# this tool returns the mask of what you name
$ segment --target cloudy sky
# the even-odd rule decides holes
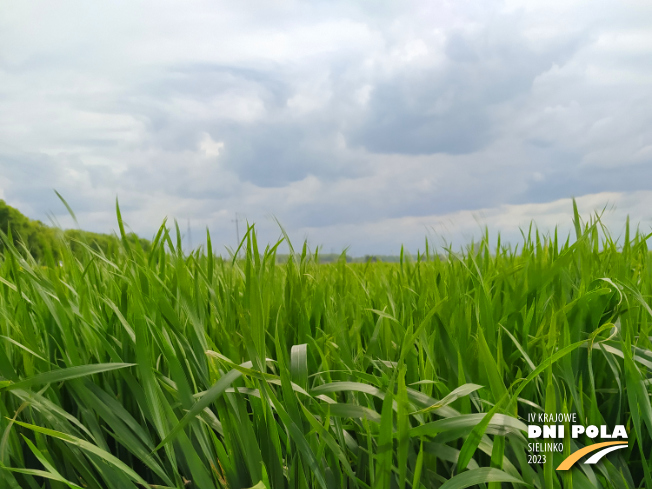
[[[542,229],[570,229],[571,197],[576,196],[582,212],[607,208],[605,216],[617,236],[627,214],[648,231],[652,222],[652,3],[648,1],[388,1],[133,1],[90,2],[78,0],[46,1],[0,0],[0,197],[33,218],[46,221],[50,211],[64,227],[73,225],[52,189],[56,189],[72,204],[82,228],[104,232],[115,230],[115,196],[132,231],[150,238],[165,217],[177,218],[185,232],[189,222],[196,246],[207,226],[219,247],[235,245],[235,216],[256,223],[264,241],[278,238],[277,217],[297,244],[305,239],[327,252],[349,248],[350,254],[397,253],[402,242],[410,250],[422,249],[426,235],[434,243],[463,243],[479,235],[484,224],[514,240],[533,218]]]

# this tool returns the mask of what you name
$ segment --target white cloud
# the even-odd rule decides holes
[[[540,227],[569,224],[571,194],[586,211],[612,200],[619,206],[608,217],[617,228],[627,212],[646,223],[652,165],[652,95],[649,90],[652,8],[648,3],[528,1],[359,3],[187,1],[90,3],[64,0],[55,7],[43,1],[10,3],[3,7],[0,27],[0,196],[41,220],[49,209],[68,222],[51,188],[64,192],[85,227],[99,231],[113,229],[113,200],[118,194],[131,228],[145,235],[153,233],[165,215],[191,221],[193,228],[209,226],[224,243],[232,243],[235,212],[257,222],[268,240],[279,235],[269,216],[275,214],[293,235],[337,249],[351,244],[354,254],[396,252],[401,242],[416,250],[427,232],[440,233],[459,243],[479,234],[478,221],[517,239],[517,226],[535,217]]]
[[[216,157],[220,154],[224,147],[224,143],[221,141],[214,141],[208,133],[204,133],[200,142],[199,148],[203,152],[205,156],[210,157]]]
[[[536,204],[509,205],[436,215],[393,218],[355,224],[300,228],[294,234],[298,239],[307,235],[311,243],[329,243],[331,247],[325,247],[324,252],[339,251],[350,245],[350,253],[357,257],[363,254],[396,254],[402,244],[411,252],[424,251],[426,237],[430,245],[440,252],[446,247],[450,246],[457,251],[470,241],[479,239],[488,228],[493,245],[500,231],[502,244],[509,243],[514,245],[522,241],[521,231],[527,232],[532,222],[544,233],[553,233],[556,227],[562,240],[569,236],[574,240],[572,199],[560,199],[552,202]],[[613,193],[590,194],[576,199],[582,217],[587,220],[598,213],[614,239],[624,237],[624,223],[629,214],[633,223],[640,223],[642,232],[650,232],[652,228],[652,190],[633,194]]]
[[[178,117],[195,121],[228,120],[245,123],[251,123],[262,119],[265,114],[265,109],[263,101],[256,96],[233,93],[212,97],[205,101],[201,101],[191,97],[175,98],[170,101],[169,111]]]

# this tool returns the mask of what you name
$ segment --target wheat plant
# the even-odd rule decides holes
[[[651,321],[652,259],[644,235],[636,231],[614,240],[596,217],[583,224],[576,210],[574,239],[543,236],[532,227],[516,247],[490,242],[488,236],[462,251],[401,257],[400,263],[324,264],[305,245],[284,264],[276,263],[278,244],[259,249],[254,228],[249,227],[239,249],[227,260],[214,255],[209,237],[204,249],[183,253],[180,232],[163,224],[147,252],[127,236],[117,210],[123,245],[109,257],[80,242],[62,245],[61,264],[47,257],[37,262],[7,235],[0,270],[0,487],[13,489],[62,488],[399,488],[531,487],[542,488],[652,488]],[[563,474],[554,469],[581,441],[567,441],[564,453],[548,453],[545,464],[527,463],[527,414],[541,412],[571,412],[591,424],[626,425],[630,445],[593,465],[580,465]]]

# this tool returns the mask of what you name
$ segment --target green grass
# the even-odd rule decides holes
[[[652,413],[650,394],[652,355],[650,344],[652,261],[644,235],[627,232],[618,245],[596,220],[582,225],[576,212],[576,239],[561,242],[532,230],[515,249],[484,240],[459,253],[402,258],[400,263],[321,264],[305,248],[284,264],[275,263],[277,246],[259,250],[253,228],[248,231],[236,260],[215,258],[210,246],[187,257],[180,249],[180,239],[163,226],[147,251],[126,237],[118,211],[123,238],[120,252],[108,257],[78,242],[75,253],[63,242],[63,264],[37,263],[3,236],[6,247],[0,266],[0,488],[134,488],[138,487],[211,488],[461,488],[465,487],[612,488],[651,487]],[[525,426],[528,412],[572,412],[591,424],[626,425],[630,447],[611,454],[598,465],[582,465],[563,475],[553,470],[566,454],[549,454],[545,465],[527,464]]]

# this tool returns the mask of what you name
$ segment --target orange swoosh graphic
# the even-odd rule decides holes
[[[606,442],[590,445],[579,450],[578,450],[565,459],[557,468],[556,470],[568,470],[581,458],[589,453],[605,447],[616,445],[627,445],[628,442],[617,441],[615,442]]]

